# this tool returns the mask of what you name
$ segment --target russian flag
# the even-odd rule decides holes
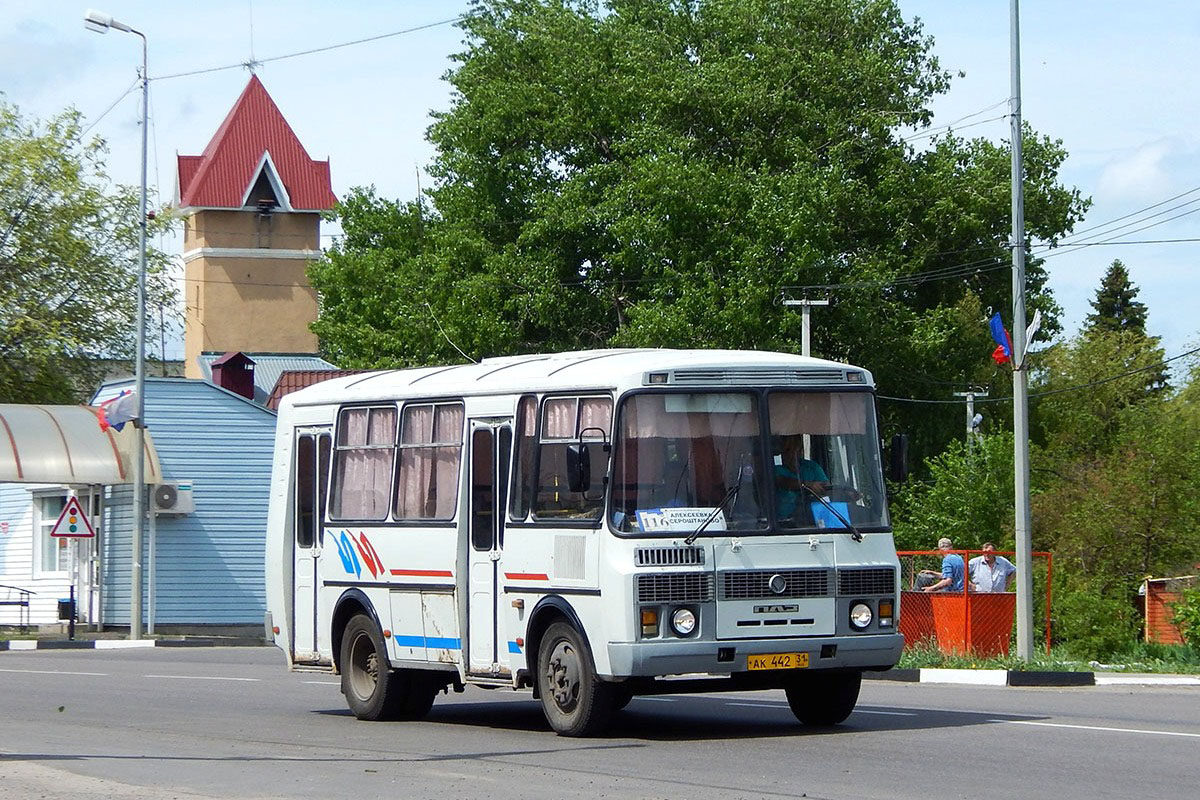
[[[100,404],[98,408],[99,425],[102,431],[107,431],[110,427],[122,432],[124,424],[137,418],[138,413],[136,395],[132,390],[124,390],[117,396]]]
[[[993,340],[998,344],[992,354],[992,358],[999,366],[1011,361],[1013,351],[1010,337],[1002,322],[1000,312],[995,312],[990,321],[990,329]]]

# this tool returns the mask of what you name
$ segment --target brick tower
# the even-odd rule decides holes
[[[305,276],[306,263],[319,257],[320,212],[330,209],[336,201],[331,187],[329,162],[312,160],[256,75],[251,79],[201,156],[178,156],[178,206],[185,219],[184,245],[185,281],[185,376],[203,378],[199,358],[202,353],[235,351],[259,353],[316,354],[318,342],[308,327],[317,317],[316,297]]]

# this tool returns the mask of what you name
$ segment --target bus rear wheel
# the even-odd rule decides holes
[[[815,672],[801,675],[785,689],[790,708],[799,721],[807,725],[828,726],[841,723],[852,713],[859,695],[862,677],[860,672],[830,673]]]
[[[561,736],[581,737],[599,734],[607,725],[614,709],[615,699],[612,685],[597,678],[590,650],[582,635],[569,623],[557,622],[550,625],[542,637],[538,653],[538,689],[545,716],[553,729]]]
[[[341,688],[350,709],[358,719],[372,721],[421,718],[430,710],[439,687],[425,677],[405,670],[391,670],[381,635],[371,618],[361,613],[352,618],[344,631],[341,648]]]

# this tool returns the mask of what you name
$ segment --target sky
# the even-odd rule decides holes
[[[1062,141],[1069,154],[1059,179],[1094,200],[1076,239],[1105,244],[1054,250],[1046,263],[1067,334],[1078,332],[1107,265],[1120,258],[1149,308],[1149,332],[1160,337],[1168,357],[1200,345],[1200,318],[1193,312],[1200,287],[1200,178],[1200,16],[1193,0],[1089,0],[1027,0],[1020,8],[1022,116],[1037,132]],[[467,0],[358,0],[352,3],[306,1],[218,0],[196,3],[93,0],[95,7],[147,35],[151,79],[148,176],[150,189],[169,201],[176,191],[175,156],[200,154],[249,79],[244,63],[258,60],[257,73],[313,159],[330,159],[334,193],[373,184],[380,196],[408,200],[431,183],[424,170],[435,154],[424,138],[430,111],[448,108],[451,90],[442,78],[463,46],[461,31],[446,22],[469,9]],[[83,28],[88,5],[56,0],[0,0],[0,92],[28,118],[44,119],[72,106],[109,145],[108,171],[113,181],[137,186],[140,180],[140,38],[120,32],[99,35]],[[950,93],[934,101],[935,127],[949,125],[960,135],[1007,141],[1010,88],[1010,0],[898,0],[905,19],[920,18],[942,67],[956,74]],[[182,341],[171,340],[166,357],[182,358]],[[162,241],[167,252],[181,253],[181,241]]]

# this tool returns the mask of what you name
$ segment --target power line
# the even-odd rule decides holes
[[[1200,352],[1200,346],[1171,357],[1163,359],[1153,364],[1128,370],[1111,376],[1087,383],[1062,388],[1029,393],[1028,397],[1032,398],[1049,396],[1092,388],[1140,373],[1156,370],[1172,362],[1195,354]],[[876,395],[877,399],[918,404],[947,404],[960,405],[962,401],[929,399],[906,398],[882,395]],[[980,403],[1005,402],[1012,400],[1012,396],[982,399],[975,401]]]
[[[294,52],[257,60],[252,62],[241,62],[234,64],[152,77],[151,81],[159,81],[210,73],[224,70],[245,68],[252,63],[256,65],[325,52],[372,42],[425,30],[461,21],[471,16],[470,14],[463,14],[455,17],[379,35],[302,51]]]

